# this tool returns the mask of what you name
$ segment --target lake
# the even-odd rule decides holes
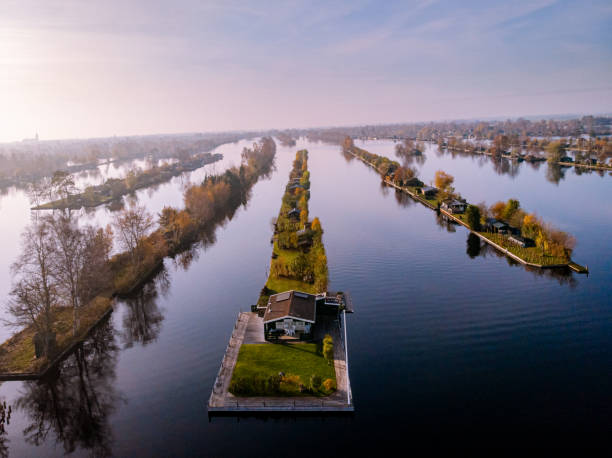
[[[13,407],[11,422],[0,442],[12,456],[113,454],[118,456],[255,455],[288,449],[297,454],[330,454],[335,446],[358,451],[395,442],[417,446],[469,444],[525,445],[535,438],[543,445],[588,444],[606,440],[611,426],[612,334],[611,279],[612,176],[556,169],[477,156],[462,156],[439,152],[429,144],[422,162],[413,162],[422,180],[428,183],[439,168],[455,176],[455,189],[472,202],[518,199],[524,207],[578,238],[574,259],[589,266],[590,275],[528,269],[469,239],[466,228],[446,224],[430,210],[381,183],[379,175],[358,160],[346,158],[337,146],[301,141],[293,148],[278,147],[275,173],[256,184],[248,204],[207,238],[207,242],[176,260],[166,259],[165,269],[134,298],[121,301],[109,320],[45,382],[5,382],[0,385],[0,399]],[[277,213],[296,149],[308,148],[311,177],[310,215],[321,218],[329,265],[331,289],[351,291],[356,313],[347,317],[350,375],[356,412],[349,417],[208,418],[206,404],[237,314],[255,302],[267,276],[271,250],[271,220]],[[26,195],[14,189],[0,199],[3,221],[2,274],[0,286],[4,298],[9,289],[8,267],[18,252],[19,233],[29,218]],[[182,190],[186,180],[184,175],[154,189],[138,191],[136,198],[154,212],[166,205],[182,206]],[[356,142],[371,152],[394,157],[394,143],[389,141]],[[236,164],[246,141],[216,149]],[[89,214],[87,221],[110,222],[110,210],[102,207]],[[198,169],[190,180],[201,180],[206,174]]]

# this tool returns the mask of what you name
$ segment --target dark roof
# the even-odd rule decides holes
[[[422,187],[422,193],[429,192],[437,192],[438,190],[437,188],[428,186],[426,186]]]
[[[284,318],[289,316],[306,321],[315,322],[316,308],[315,299],[315,295],[300,292],[293,290],[270,296],[263,319],[264,323]]]
[[[464,202],[460,201],[456,199],[451,199],[453,200],[448,200],[443,203],[447,205],[448,206],[465,206],[468,205]]]
[[[300,211],[296,208],[294,208],[289,211],[288,211],[287,215],[289,216],[294,215],[299,215],[300,213]]]

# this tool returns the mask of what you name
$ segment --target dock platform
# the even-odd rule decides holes
[[[220,369],[216,378],[208,404],[208,411],[210,415],[218,414],[223,415],[233,414],[264,413],[310,413],[323,412],[338,413],[354,411],[348,368],[348,353],[346,343],[346,318],[345,313],[341,314],[337,326],[332,326],[325,330],[331,334],[334,341],[334,362],[337,390],[329,396],[321,398],[312,396],[296,397],[238,397],[231,394],[228,390],[241,345],[250,341],[253,331],[259,328],[261,319],[253,312],[241,312],[238,317],[224,355]]]

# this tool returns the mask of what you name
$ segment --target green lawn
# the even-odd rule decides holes
[[[240,349],[239,356],[232,377],[232,383],[238,379],[265,378],[278,374],[282,372],[287,376],[299,376],[303,384],[308,385],[311,375],[315,374],[320,376],[322,380],[331,379],[335,382],[335,371],[333,366],[329,365],[319,350],[318,343],[294,343],[292,344],[243,344]],[[293,396],[302,394],[289,387],[285,387],[284,394]],[[307,395],[325,396],[331,393],[322,390],[317,393],[303,393]],[[258,395],[257,392],[251,395]]]
[[[294,290],[301,291],[307,293],[316,294],[320,291],[315,291],[314,284],[306,283],[302,281],[283,277],[278,278],[270,276],[266,284],[269,289],[275,292],[271,293],[274,294],[285,291]]]

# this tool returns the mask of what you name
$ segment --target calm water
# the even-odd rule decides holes
[[[471,443],[524,444],[535,438],[545,445],[602,441],[611,428],[612,335],[610,234],[612,177],[566,171],[562,180],[542,166],[495,164],[485,157],[454,157],[427,151],[425,163],[415,164],[425,182],[440,168],[456,176],[456,189],[472,201],[518,198],[523,206],[575,235],[579,241],[574,258],[592,269],[589,277],[563,272],[530,271],[472,242],[464,228],[444,225],[430,210],[381,185],[379,176],[359,161],[345,159],[336,146],[302,143],[295,148],[278,148],[276,173],[255,185],[251,200],[204,245],[178,261],[166,260],[166,270],[137,297],[121,303],[109,322],[79,353],[66,361],[60,375],[45,382],[5,382],[0,387],[0,397],[15,408],[5,443],[11,456],[58,455],[74,448],[75,454],[112,453],[119,456],[168,455],[256,455],[297,447],[307,454],[333,453],[334,445],[359,450],[366,446],[382,447],[392,441],[415,445]],[[322,218],[332,288],[351,290],[357,312],[348,318],[350,373],[356,410],[353,418],[207,419],[206,403],[237,313],[253,304],[266,277],[270,253],[270,220],[276,213],[296,148],[309,148],[311,177],[311,215]],[[139,196],[147,205],[180,204],[181,183]],[[365,147],[380,154],[392,155],[392,142],[368,142]],[[20,208],[22,196],[16,194],[2,200],[2,215],[9,208]]]

